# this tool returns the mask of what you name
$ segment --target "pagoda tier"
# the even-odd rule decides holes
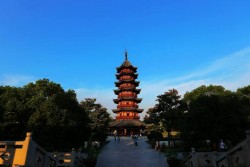
[[[138,74],[131,73],[123,72],[121,73],[116,74],[116,79],[120,80],[122,76],[129,76],[135,79],[137,79],[138,75]]]
[[[139,81],[136,81],[129,79],[127,80],[126,80],[115,82],[116,87],[118,87],[123,84],[126,83],[124,84],[128,83],[131,83],[135,86],[139,86],[140,81],[139,83]]]

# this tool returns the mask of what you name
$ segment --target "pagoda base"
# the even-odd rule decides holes
[[[118,119],[110,123],[109,127],[110,131],[110,135],[127,136],[135,135],[139,135],[142,134],[146,126],[145,123],[139,120],[135,119]]]

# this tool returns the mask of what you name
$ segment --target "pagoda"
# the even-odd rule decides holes
[[[139,112],[140,114],[143,110],[144,109],[139,109],[138,102],[139,104],[142,100],[143,99],[136,96],[140,93],[141,89],[137,89],[137,86],[138,88],[140,82],[136,80],[138,76],[137,71],[137,67],[135,67],[129,62],[127,54],[127,51],[125,51],[125,60],[120,67],[117,67],[116,79],[118,80],[115,84],[118,89],[115,89],[114,92],[117,96],[117,98],[112,100],[117,104],[117,109],[113,109],[112,111],[116,114],[116,119],[110,124],[110,128],[111,132],[115,130],[118,135],[138,135],[142,132],[145,127],[145,125],[142,121],[138,120],[140,119]]]

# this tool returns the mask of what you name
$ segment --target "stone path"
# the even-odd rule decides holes
[[[168,165],[166,161],[166,159],[163,154],[150,148],[150,147],[146,141],[146,137],[141,138],[143,139],[138,139],[138,146],[135,146],[133,140],[129,137],[121,137],[120,141],[114,140],[114,138],[110,137],[108,139],[110,142],[103,148],[102,152],[99,156],[97,162],[96,167],[168,167]]]

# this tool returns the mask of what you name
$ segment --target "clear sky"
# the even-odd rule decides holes
[[[116,107],[112,100],[117,97],[113,93],[116,71],[116,67],[121,65],[124,60],[124,50],[127,49],[129,61],[138,68],[141,93],[139,97],[143,98],[140,108],[146,109],[154,106],[156,97],[173,88],[177,89],[181,94],[203,85],[221,85],[230,90],[235,90],[240,87],[250,85],[250,0],[87,0],[1,0],[0,5],[0,85],[22,86],[26,84],[43,78],[47,78],[62,85],[65,90],[72,89],[76,91],[79,101],[89,97],[93,97],[111,112],[111,109]]]

